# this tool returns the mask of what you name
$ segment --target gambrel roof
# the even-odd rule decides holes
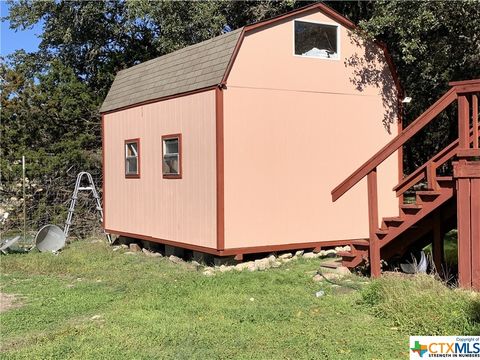
[[[105,99],[100,111],[105,112],[155,99],[200,89],[220,84],[227,71],[228,66],[243,28],[230,32],[213,38],[181,49],[166,55],[156,58],[121,71],[117,75]]]
[[[224,85],[244,36],[248,31],[257,29],[299,14],[316,9],[348,29],[352,30],[356,28],[355,24],[323,3],[315,3],[266,20],[242,27],[233,31],[187,47],[118,72],[112,85],[100,109],[101,113],[127,108],[135,105],[150,102],[217,86]],[[393,63],[384,44],[374,42],[383,50],[399,93],[403,93]]]

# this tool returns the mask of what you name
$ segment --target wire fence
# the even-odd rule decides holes
[[[21,164],[14,163],[8,174],[2,173],[0,188],[0,241],[10,237],[21,235],[24,242],[31,243],[37,231],[44,225],[53,224],[63,228],[67,217],[67,213],[75,185],[77,173],[83,170],[73,165],[66,171],[55,171],[38,178],[29,178],[28,165],[25,178],[25,194],[23,194],[23,182]],[[73,240],[102,234],[101,224],[94,199],[90,192],[79,192],[68,240]],[[100,197],[102,197],[102,173],[100,168],[87,169],[92,175]],[[23,236],[24,226],[26,230],[25,240]],[[24,203],[26,211],[24,215]]]

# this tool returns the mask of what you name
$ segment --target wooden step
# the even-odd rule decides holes
[[[369,240],[367,239],[359,239],[357,240],[352,240],[352,245],[356,248],[363,246],[369,247]]]
[[[351,269],[356,267],[360,265],[365,262],[365,261],[364,257],[360,256],[358,256],[353,259],[349,261],[347,259],[346,261],[342,261],[342,265]]]
[[[396,228],[402,225],[404,221],[404,218],[398,217],[384,217],[382,220],[382,229]]]
[[[384,238],[387,234],[388,236],[389,231],[386,229],[379,229],[375,232],[377,236],[380,239]]]
[[[360,252],[338,252],[337,255],[342,257],[342,265],[348,267],[348,268],[352,268],[356,267],[365,261],[364,258],[368,256],[368,252],[364,251]]]
[[[415,215],[422,209],[422,205],[420,204],[403,204],[399,206],[401,211],[404,215]]]
[[[441,177],[436,177],[436,180],[440,187],[443,188],[453,188],[454,184],[454,181],[452,176],[439,176]]]
[[[441,191],[428,190],[424,190],[426,191],[416,191],[417,202],[430,202],[434,200],[443,193],[439,192]]]
[[[350,251],[339,251],[341,252],[337,252],[336,255],[343,258],[347,258],[351,259],[356,257],[358,255]]]

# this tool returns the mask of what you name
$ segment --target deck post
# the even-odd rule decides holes
[[[478,99],[478,95],[473,93],[472,98],[472,117],[473,137],[473,148],[476,149],[480,148],[479,147],[479,132],[478,125],[479,127]]]
[[[469,161],[462,159],[454,163],[454,175],[457,185],[457,206],[458,250],[458,256],[459,286],[465,288],[474,288],[480,291],[480,161]]]
[[[470,229],[470,196],[469,179],[463,178],[457,180],[457,218],[458,240],[458,279],[460,287],[471,288],[471,264]],[[456,164],[458,169],[466,164],[466,160],[462,160]]]
[[[381,272],[380,245],[376,232],[378,229],[378,204],[377,181],[377,170],[375,167],[367,176],[368,197],[369,221],[369,247],[370,269],[372,278],[380,276]]]
[[[478,177],[471,180],[470,184],[471,204],[471,232],[472,262],[472,287],[476,290],[480,290],[480,170],[478,176]]]
[[[459,147],[460,150],[467,149],[469,148],[469,132],[470,128],[469,119],[469,115],[470,111],[469,106],[469,102],[467,96],[464,94],[458,94],[458,125]]]

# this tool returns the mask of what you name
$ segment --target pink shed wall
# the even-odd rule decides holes
[[[209,91],[146,105],[104,115],[105,187],[105,227],[112,230],[214,248],[216,247],[216,153],[215,122],[215,91]],[[162,135],[182,133],[182,173],[183,179],[162,179]],[[133,138],[140,138],[141,179],[126,179],[124,172],[124,140]]]
[[[391,125],[392,136],[386,130],[382,122],[393,120],[392,110],[396,100],[394,83],[382,53],[376,46],[364,47],[353,42],[347,29],[341,27],[340,61],[293,56],[293,22],[291,18],[269,27],[247,33],[229,76],[224,94],[225,220],[225,247],[230,248],[295,243],[368,238],[368,222],[366,180],[361,182],[336,202],[331,201],[331,190],[382,147],[396,134],[397,123]],[[379,212],[381,216],[398,215],[398,201],[391,189],[398,181],[398,157],[395,153],[378,169],[379,191]],[[298,19],[335,24],[333,20],[315,10]],[[355,84],[360,75],[372,79],[372,84]]]

